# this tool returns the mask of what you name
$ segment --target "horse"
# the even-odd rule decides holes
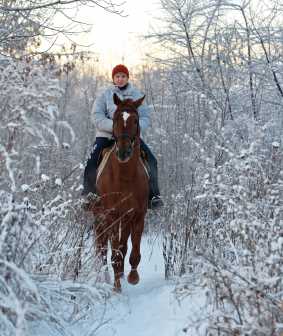
[[[96,257],[103,265],[107,266],[107,251],[108,241],[110,241],[112,250],[111,259],[112,265],[114,272],[114,291],[121,292],[121,285],[120,278],[124,277],[124,264],[127,251],[127,244],[129,237],[131,237],[132,247],[129,260],[131,266],[131,270],[127,278],[128,282],[134,285],[139,282],[139,274],[137,269],[141,258],[140,250],[140,246],[144,225],[145,216],[147,211],[149,191],[149,177],[145,166],[141,158],[140,147],[140,135],[139,116],[137,109],[142,103],[145,97],[135,100],[127,99],[122,101],[115,93],[112,98],[116,106],[116,110],[113,116],[113,132],[114,144],[111,148],[104,151],[104,158],[99,168],[96,183],[97,192],[99,196],[99,201],[93,206],[93,214],[100,219],[94,224],[95,235]]]

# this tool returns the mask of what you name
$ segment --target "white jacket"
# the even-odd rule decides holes
[[[96,129],[96,137],[105,137],[110,138],[112,137],[113,117],[114,113],[116,110],[116,106],[114,103],[113,98],[114,92],[118,95],[121,100],[128,99],[137,100],[143,96],[141,92],[135,87],[131,84],[129,82],[127,88],[121,91],[116,85],[112,85],[107,88],[98,96],[93,105],[92,111],[92,115],[93,119]],[[143,103],[142,105],[138,107],[139,118],[139,122],[142,133],[150,124],[150,116],[151,108],[147,104]]]

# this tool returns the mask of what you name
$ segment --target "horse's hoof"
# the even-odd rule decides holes
[[[131,271],[128,276],[127,278],[128,282],[129,283],[133,285],[136,285],[139,281],[139,275],[137,271],[135,270],[133,271]]]
[[[113,291],[117,293],[121,293],[121,285],[120,280],[118,277],[116,280],[115,278],[113,289]]]
[[[121,287],[115,287],[114,285],[113,290],[114,292],[119,294],[119,293],[123,292],[122,291]]]

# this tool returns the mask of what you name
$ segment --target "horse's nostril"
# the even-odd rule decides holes
[[[132,148],[130,147],[126,147],[128,148],[118,149],[116,151],[116,155],[121,161],[125,161],[126,159],[130,158],[130,157],[132,154]]]
[[[126,156],[126,152],[123,150],[117,150],[117,155],[120,160],[124,160]]]

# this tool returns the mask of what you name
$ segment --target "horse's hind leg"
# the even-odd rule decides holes
[[[131,265],[131,270],[127,278],[129,283],[134,285],[138,283],[139,281],[139,275],[137,269],[138,266],[140,262],[141,257],[140,250],[140,246],[141,240],[144,224],[144,219],[141,219],[141,220],[133,225],[131,234],[132,248],[132,249],[129,261]]]

